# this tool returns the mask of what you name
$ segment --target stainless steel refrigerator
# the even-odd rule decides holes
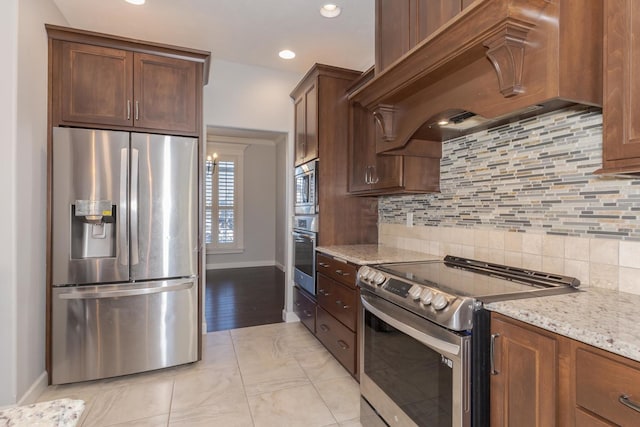
[[[198,238],[198,186],[197,139],[163,135],[68,128],[53,128],[52,212],[51,374],[52,384],[58,384],[97,379],[146,371],[192,362],[197,359],[198,329],[198,282],[197,278]]]

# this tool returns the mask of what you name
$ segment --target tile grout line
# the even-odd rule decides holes
[[[238,370],[241,379],[243,392],[245,396],[245,400],[249,414],[251,418],[252,424],[255,427],[255,421],[254,416],[249,403],[249,396],[247,395],[245,382],[242,370],[240,366],[239,358],[236,349],[236,342],[232,333],[230,332],[233,330],[229,330],[229,334],[231,341]]]

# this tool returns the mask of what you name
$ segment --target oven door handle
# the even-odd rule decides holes
[[[382,309],[376,308],[376,301],[364,295],[361,295],[361,301],[364,308],[393,327],[435,350],[441,353],[446,353],[460,357],[461,346],[447,342],[423,332],[401,321],[400,321],[386,313]]]

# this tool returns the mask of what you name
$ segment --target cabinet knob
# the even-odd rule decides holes
[[[327,332],[331,329],[325,324],[321,324],[320,327],[320,328],[323,332]]]
[[[342,340],[338,340],[337,342],[340,347],[344,350],[348,350],[349,349],[349,345],[344,341]]]

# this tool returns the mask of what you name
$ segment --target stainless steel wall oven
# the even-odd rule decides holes
[[[489,426],[490,323],[488,314],[482,304],[494,301],[572,292],[580,283],[574,278],[494,264],[447,255],[443,260],[363,266],[358,272],[357,284],[361,289],[362,309],[360,327],[360,388],[363,401],[362,417],[369,416],[368,404],[389,426],[445,426],[461,427]]]
[[[316,295],[315,273],[316,269],[315,260],[315,251],[317,239],[317,215],[294,216],[293,243],[294,277],[294,282],[300,287],[312,295]]]

